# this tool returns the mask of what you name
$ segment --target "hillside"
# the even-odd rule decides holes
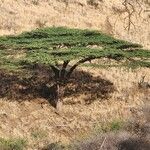
[[[136,1],[132,0],[52,0],[54,1],[48,0],[0,0],[0,35],[13,34],[17,34],[23,31],[30,30],[40,27],[51,26],[63,26],[79,28],[97,29],[106,33],[114,35],[116,37],[126,40],[138,43],[143,45],[147,48],[150,47],[150,26],[149,28],[150,20],[150,4],[149,0],[140,0]]]
[[[0,0],[0,150],[150,150],[150,24],[150,0]]]
[[[142,118],[143,114],[141,110],[149,99],[149,88],[150,74],[149,67],[150,51],[142,49],[141,45],[136,44],[117,39],[98,31],[75,29],[71,29],[59,27],[51,28],[43,28],[23,33],[19,35],[7,36],[0,37],[0,105],[1,109],[0,114],[0,146],[11,147],[13,143],[16,146],[24,146],[27,142],[27,149],[41,149],[49,144],[58,143],[65,145],[70,144],[78,139],[84,140],[84,137],[88,137],[90,133],[98,135],[102,133],[108,133],[116,130],[120,130],[124,124],[132,118],[138,117],[138,123],[145,124],[146,120]],[[56,65],[57,68],[61,68],[63,61],[70,61],[68,68],[73,64],[85,58],[102,58],[99,60],[93,60],[77,68],[72,75],[69,82],[63,85],[64,90],[63,99],[63,106],[59,114],[52,104],[54,100],[52,96],[55,91],[52,87],[55,83],[55,79],[50,65]],[[133,126],[137,124],[133,122]],[[137,69],[132,70],[133,67]],[[51,148],[47,150],[53,150]],[[20,138],[16,141],[14,140]]]

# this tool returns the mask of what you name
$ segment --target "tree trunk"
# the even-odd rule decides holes
[[[54,66],[51,66],[52,69],[55,75],[54,77],[55,79],[55,83],[53,87],[54,87],[54,91],[56,92],[53,93],[54,95],[55,108],[59,111],[63,110],[62,109],[63,102],[64,90],[64,86],[66,85],[68,78],[66,78],[67,72],[66,68],[69,62],[70,61],[64,61],[64,63],[61,69]]]
[[[63,100],[64,93],[64,89],[63,85],[61,85],[58,81],[55,85],[56,94],[55,97],[55,106],[58,111],[61,111],[62,110]]]

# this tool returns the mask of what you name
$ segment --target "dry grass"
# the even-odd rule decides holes
[[[149,150],[150,146],[150,145],[149,141],[145,139],[141,139],[136,136],[134,136],[128,133],[128,132],[123,131],[116,134],[117,133],[100,134],[85,140],[81,142],[75,144],[72,149],[75,150]]]
[[[140,107],[133,113],[137,115],[132,116],[132,118],[122,129],[117,132],[115,132],[101,133],[97,132],[93,135],[91,135],[87,137],[84,139],[79,139],[75,142],[71,146],[73,150],[77,150],[75,149],[82,150],[107,150],[149,150],[150,148],[150,119],[149,115],[150,109],[150,101],[148,100],[143,101],[145,102],[144,107]]]
[[[143,117],[142,112],[138,109],[144,106],[145,101],[149,101],[150,93],[148,88],[139,87],[139,82],[141,81],[142,77],[146,75],[145,82],[150,83],[150,69],[140,68],[134,71],[130,70],[117,68],[101,69],[83,67],[79,69],[89,72],[91,72],[94,77],[99,76],[103,79],[109,80],[114,84],[116,91],[111,94],[111,98],[107,99],[95,98],[96,101],[89,105],[85,105],[85,99],[89,98],[87,94],[83,93],[67,98],[65,98],[65,104],[62,111],[62,115],[58,115],[55,111],[55,109],[47,103],[45,99],[34,99],[31,101],[25,101],[21,102],[15,101],[10,101],[6,98],[0,98],[0,137],[8,139],[9,138],[19,138],[27,139],[28,143],[28,150],[40,149],[50,143],[61,143],[66,144],[75,139],[86,137],[96,128],[102,124],[113,122],[115,120],[119,120],[124,121],[131,120],[130,131],[132,128],[134,133],[140,130],[140,135],[143,135],[149,125],[149,103],[144,110],[146,115]],[[37,1],[29,0],[0,0],[0,35],[17,34],[23,31],[31,30],[35,28],[50,26],[65,26],[79,28],[87,28],[98,29],[104,32],[112,34],[122,39],[140,43],[146,47],[150,47],[149,29],[149,13],[147,10],[149,6],[147,7],[143,4],[144,9],[141,14],[141,17],[137,18],[136,15],[132,17],[136,27],[132,29],[129,34],[124,28],[125,24],[124,19],[126,15],[123,10],[123,7],[120,0],[109,0],[96,2],[96,7],[87,4],[87,0],[73,0],[68,3],[66,0],[56,0],[52,1],[42,0]],[[122,141],[127,140],[131,137],[127,133],[123,134],[118,133],[117,137],[122,137],[116,139],[113,133],[110,136],[106,135],[115,144],[117,140]],[[139,137],[135,136],[129,142],[129,144],[133,140],[137,143]],[[101,143],[103,142],[105,135],[103,135],[99,138]],[[22,56],[22,52],[20,55],[16,56],[18,59]],[[42,109],[41,102],[45,102]],[[121,13],[115,11],[113,10],[119,10]],[[150,139],[148,136],[146,133],[146,138]]]
[[[122,1],[118,0],[110,0],[104,1],[96,0],[92,1],[88,0],[73,0],[69,1],[63,0],[27,0],[0,0],[0,35],[17,34],[23,31],[30,30],[37,28],[48,26],[64,26],[78,28],[88,28],[97,29],[107,33],[112,34],[121,39],[136,42],[142,44],[146,47],[150,47],[149,34],[150,30],[149,25],[149,12],[146,10],[149,10],[149,5],[147,5],[143,2],[140,3],[142,7],[141,16],[137,16],[141,8],[137,4],[135,11],[136,11],[132,17],[132,21],[136,27],[132,26],[129,34],[125,27],[127,26],[128,22],[126,18],[126,11],[124,11],[124,7],[122,4],[123,0]]]
[[[105,79],[112,81],[116,87],[116,91],[112,94],[112,98],[104,100],[98,99],[89,105],[84,105],[84,100],[87,95],[81,94],[75,97],[65,98],[65,102],[76,101],[76,102],[81,101],[81,103],[69,104],[64,105],[62,115],[58,115],[55,111],[53,107],[46,103],[41,107],[40,101],[44,101],[44,99],[36,99],[32,101],[25,101],[20,103],[16,101],[8,101],[5,99],[1,99],[0,104],[1,107],[0,112],[0,135],[3,137],[19,137],[28,139],[30,149],[37,149],[46,145],[60,141],[64,144],[70,143],[74,139],[82,135],[86,136],[87,130],[88,133],[93,132],[93,127],[105,123],[111,122],[114,120],[119,120],[126,121],[133,117],[134,118],[138,116],[140,121],[142,119],[140,111],[135,112],[138,108],[143,106],[145,100],[149,101],[149,89],[139,89],[138,83],[141,79],[143,75],[146,75],[145,82],[150,82],[150,73],[149,69],[145,69],[143,68],[132,71],[130,70],[111,68],[107,70],[105,69],[98,69],[82,67],[84,71],[92,72],[93,76],[99,76]],[[42,136],[44,131],[45,136],[37,139],[33,138],[33,131],[37,130],[42,131]],[[36,135],[41,135],[41,133],[36,133]],[[45,131],[47,132],[45,135]]]

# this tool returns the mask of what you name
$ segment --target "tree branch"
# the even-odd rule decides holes
[[[89,61],[96,59],[101,58],[105,56],[90,56],[90,57],[85,58],[80,60],[71,67],[66,76],[67,77],[69,78],[72,73],[79,65],[88,61],[91,62]],[[119,60],[124,57],[123,56],[122,54],[111,55],[111,54],[107,56],[106,55],[105,58],[117,60]]]
[[[67,74],[67,78],[68,76],[69,78],[72,73],[76,68],[78,66],[81,64],[87,62],[85,61],[90,61],[97,58],[101,58],[101,55],[100,57],[92,56],[90,57],[88,57],[80,60],[75,64],[71,67]]]
[[[123,3],[122,3],[125,8],[125,13],[126,11],[127,15],[124,19],[126,22],[126,19],[128,19],[127,26],[124,28],[128,30],[128,33],[133,25],[134,29],[135,27],[135,23],[133,19],[132,18],[136,13],[136,12],[138,13],[138,17],[142,17],[141,14],[143,10],[142,5],[143,2],[144,4],[144,0],[133,0],[135,1],[128,0],[124,0]],[[140,10],[137,10],[138,9]]]
[[[66,61],[64,61],[62,68],[60,72],[60,77],[63,78],[64,78],[66,73],[66,69],[70,61],[68,60]]]
[[[62,67],[62,71],[64,68],[65,70],[70,61],[68,60],[66,62],[65,60]]]
[[[59,76],[60,70],[58,67],[51,65],[50,66],[52,69],[54,73],[56,78],[60,77]]]

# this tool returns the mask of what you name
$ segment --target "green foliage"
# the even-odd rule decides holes
[[[127,59],[131,58],[150,59],[150,51],[141,49],[141,45],[135,44],[121,40],[116,39],[100,32],[96,31],[83,30],[75,29],[70,29],[62,27],[56,27],[58,28],[52,27],[54,28],[44,28],[35,30],[30,32],[26,32],[21,34],[17,36],[10,36],[0,37],[0,64],[2,68],[16,69],[20,67],[26,63],[40,63],[49,65],[55,65],[56,62],[62,64],[62,61],[70,60],[71,61],[79,60],[85,58],[100,58],[104,57],[113,59],[118,60],[125,58]],[[20,57],[14,57],[20,53],[25,53]],[[143,66],[149,67],[149,65],[145,65]]]
[[[26,147],[27,143],[27,141],[19,138],[20,139],[7,139],[9,140],[1,138],[0,139],[0,149],[3,150],[22,150]]]
[[[123,122],[121,121],[116,120],[112,122],[111,122],[110,126],[110,130],[113,131],[117,131],[121,129],[122,129],[123,125]]]
[[[103,68],[108,69],[112,67],[116,67],[119,68],[123,67],[127,68],[136,69],[140,67],[143,67],[150,68],[150,62],[142,61],[137,61],[139,60],[135,61],[126,61],[122,63],[117,63],[119,64],[113,63],[112,62],[105,64],[107,63],[102,62],[101,64],[95,63],[86,63],[81,66],[96,68]]]
[[[123,122],[125,121],[119,120],[113,120],[112,122],[104,123],[99,125],[95,127],[95,132],[98,133],[98,132],[102,133],[111,132],[115,132],[120,130],[123,129],[125,123]]]
[[[113,48],[120,48],[122,49],[130,47],[140,47],[140,45],[136,44],[134,44],[120,40],[118,40],[114,38],[104,34],[97,31],[80,30],[76,29],[69,29],[61,27],[57,28],[50,28],[38,29],[31,32],[26,32],[18,36],[9,36],[0,38],[0,47],[12,47],[12,46],[17,49],[18,48],[26,49],[30,50],[35,49],[50,49],[54,46],[58,46],[61,45],[69,47],[69,46],[76,47],[85,47],[89,45],[96,45],[107,46]]]
[[[142,61],[133,61],[126,64],[126,66],[128,66],[130,68],[135,69],[139,67],[145,67],[150,68],[150,62]]]
[[[33,138],[38,140],[39,139],[43,139],[47,137],[48,136],[47,132],[39,129],[33,131],[32,130],[31,135]]]

